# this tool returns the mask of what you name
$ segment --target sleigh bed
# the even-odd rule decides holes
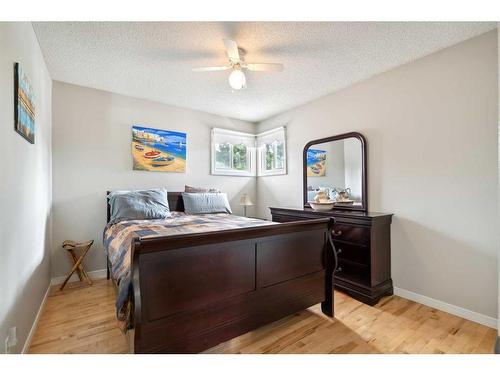
[[[237,336],[321,302],[322,313],[333,317],[333,297],[332,280],[337,261],[331,238],[333,219],[319,219],[280,224],[226,215],[221,221],[220,229],[193,233],[184,233],[177,230],[159,231],[160,235],[154,235],[148,227],[153,224],[157,226],[162,223],[131,223],[139,227],[128,240],[129,283],[127,301],[130,314],[125,313],[126,325],[133,330],[133,352],[138,353],[197,353]],[[168,192],[170,210],[178,212],[168,223],[193,219],[185,217],[181,193]],[[108,255],[108,276],[114,276],[125,261],[119,262]],[[114,235],[120,235],[122,229],[108,224],[106,231],[115,231]],[[207,220],[217,222],[217,217],[195,218],[203,223]],[[118,298],[124,298],[123,287]],[[110,209],[108,201],[108,223],[110,219]],[[230,229],[233,222],[236,228]],[[177,228],[184,227],[182,222]]]

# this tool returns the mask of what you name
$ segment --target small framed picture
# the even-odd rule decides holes
[[[28,78],[21,68],[19,63],[15,63],[14,68],[14,118],[15,122],[14,125],[15,130],[29,142],[33,145],[35,142],[35,106],[34,101],[35,97],[33,89]]]

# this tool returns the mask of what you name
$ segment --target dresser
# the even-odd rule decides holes
[[[335,221],[332,237],[338,254],[339,265],[334,277],[334,288],[344,292],[364,303],[374,306],[384,295],[393,295],[393,286],[391,276],[391,253],[390,230],[392,219],[392,214],[373,213],[369,212],[340,210],[333,210],[326,212],[315,211],[310,208],[292,208],[270,207],[273,222],[286,222],[324,217],[333,217]]]

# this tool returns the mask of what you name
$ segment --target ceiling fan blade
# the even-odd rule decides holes
[[[192,71],[195,72],[203,72],[218,71],[222,71],[226,70],[231,69],[231,65],[226,65],[228,66],[219,66],[207,67],[203,67],[193,68]]]
[[[238,62],[240,61],[240,57],[237,43],[235,41],[228,39],[223,39],[227,54],[229,58],[232,62]]]
[[[242,66],[246,68],[251,71],[283,71],[284,67],[283,64],[277,63],[247,63]]]

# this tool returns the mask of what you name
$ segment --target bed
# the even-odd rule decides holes
[[[104,242],[108,260],[108,271],[118,285],[117,315],[124,327],[133,330],[133,353],[197,353],[249,331],[319,303],[324,314],[333,317],[333,274],[337,264],[331,234],[334,219],[321,219],[279,224],[257,219],[245,218],[227,214],[185,215],[181,193],[169,192],[168,199],[173,215],[170,219],[128,221],[106,226]],[[108,224],[110,219],[110,210],[108,201]]]

